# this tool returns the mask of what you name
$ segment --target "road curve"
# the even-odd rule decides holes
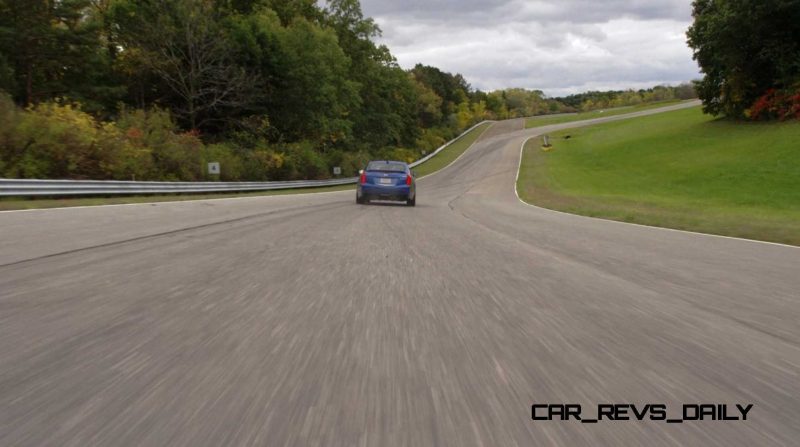
[[[0,213],[0,446],[307,446],[760,445],[796,445],[800,431],[800,249],[629,225],[557,213],[521,204],[513,192],[521,142],[529,136],[577,124],[522,130],[522,120],[498,123],[452,166],[419,181],[417,207],[355,205],[353,192],[124,206]],[[664,403],[676,417],[682,403],[754,404],[747,421],[682,423],[624,421],[593,423],[531,421],[532,403],[576,403],[588,408],[603,403]]]

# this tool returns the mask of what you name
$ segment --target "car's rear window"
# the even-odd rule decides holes
[[[369,163],[367,167],[367,171],[397,172],[405,172],[407,166],[401,163],[383,162],[384,161],[378,162],[374,161]]]

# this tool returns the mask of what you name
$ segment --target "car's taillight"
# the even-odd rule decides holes
[[[366,172],[362,172],[360,178],[360,182],[361,184],[365,184],[367,183],[367,179]]]
[[[407,175],[406,180],[406,185],[409,185],[409,187],[412,183],[412,177],[411,175]]]

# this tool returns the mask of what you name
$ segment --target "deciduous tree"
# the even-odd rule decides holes
[[[705,76],[697,84],[697,90],[707,113],[741,117],[757,98],[771,88],[788,89],[795,87],[800,80],[800,0],[694,0],[693,5],[694,22],[687,34],[689,44]]]

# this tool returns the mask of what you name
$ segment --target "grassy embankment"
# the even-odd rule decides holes
[[[518,187],[522,199],[536,205],[577,214],[663,227],[800,245],[800,123],[745,123],[714,119],[701,113],[699,107],[657,115],[552,133],[553,151],[543,152],[540,139],[532,139],[525,148]]]
[[[663,101],[635,106],[630,106],[583,112],[575,114],[561,114],[552,116],[544,115],[536,117],[531,117],[526,120],[526,128],[532,128],[577,121],[581,121],[586,120],[637,112],[681,103],[681,100],[672,100],[668,101]]]
[[[147,203],[243,197],[329,192],[355,189],[355,185],[344,185],[340,186],[242,193],[149,195],[143,196],[95,197],[57,199],[53,198],[37,198],[31,199],[9,198],[0,199],[0,211],[5,210],[33,209],[80,206],[92,206],[118,204]],[[427,162],[415,168],[419,176],[428,175],[448,165],[470,147],[491,124],[487,123],[478,127],[464,136]]]

